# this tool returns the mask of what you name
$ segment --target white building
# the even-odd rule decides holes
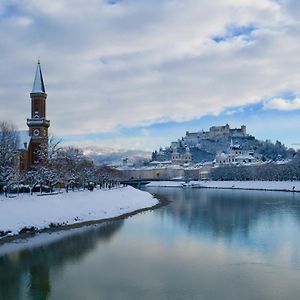
[[[172,157],[172,164],[179,165],[188,164],[192,162],[192,156],[189,148],[187,146],[184,154],[180,155],[177,150],[177,148],[173,148]]]
[[[231,164],[236,165],[245,165],[258,164],[259,160],[254,156],[254,152],[252,151],[246,150],[242,150],[241,146],[239,145],[234,145],[232,141],[231,140],[230,149],[228,153],[226,153],[222,152],[217,154],[215,160],[217,165],[227,165]]]

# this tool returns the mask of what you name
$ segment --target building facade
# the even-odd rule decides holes
[[[228,153],[223,152],[217,153],[215,160],[216,164],[219,165],[249,165],[257,164],[260,162],[259,161],[255,155],[254,151],[244,150],[243,150],[241,146],[237,144],[233,144],[232,139],[231,141],[230,148],[228,152]]]
[[[179,165],[188,164],[192,162],[192,156],[189,148],[187,146],[185,149],[185,152],[181,155],[178,153],[177,148],[172,149],[172,156],[171,158],[172,164]]]
[[[21,171],[29,169],[42,164],[47,161],[48,151],[48,129],[50,125],[50,121],[46,117],[46,104],[47,94],[46,94],[44,82],[42,74],[40,61],[38,61],[34,80],[32,90],[30,94],[31,102],[31,112],[30,116],[27,120],[28,131],[24,132],[25,131],[19,132],[20,140],[20,169]]]

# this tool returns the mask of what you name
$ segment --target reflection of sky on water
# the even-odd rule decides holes
[[[136,215],[124,221],[88,228],[56,241],[30,248],[30,240],[27,248],[0,257],[0,299],[47,299],[51,300],[66,299],[78,300],[85,299],[93,300],[106,299],[203,299],[213,300],[298,299],[300,294],[299,240],[300,214],[299,196],[288,193],[278,193],[234,191],[188,189],[150,189],[173,201],[167,206],[157,210]]]
[[[181,235],[185,236],[187,233],[200,240],[210,244],[221,243],[233,250],[238,251],[244,250],[251,251],[256,251],[266,256],[281,256],[281,261],[285,258],[285,263],[289,263],[296,268],[300,268],[300,241],[297,237],[300,229],[300,195],[291,193],[250,191],[216,190],[210,189],[201,190],[195,189],[181,190],[172,188],[166,189],[148,188],[151,192],[170,197],[174,201],[167,207],[154,213],[159,214],[164,225],[154,223],[155,233],[171,243]]]

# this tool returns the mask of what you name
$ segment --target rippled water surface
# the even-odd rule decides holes
[[[74,300],[99,299],[224,299],[232,300],[259,299],[300,299],[300,195],[295,193],[189,189],[171,188],[148,188],[147,190],[171,201],[169,205],[154,211],[143,213],[121,221],[57,233],[39,235],[32,239],[6,244],[0,246],[0,299],[70,299]]]

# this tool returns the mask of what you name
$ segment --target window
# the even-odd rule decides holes
[[[34,164],[38,164],[39,162],[40,154],[39,156],[40,152],[38,149],[34,149],[33,154],[33,162]]]

